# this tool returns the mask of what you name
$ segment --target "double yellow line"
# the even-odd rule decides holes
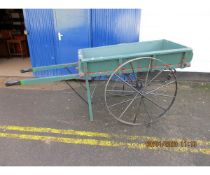
[[[123,147],[128,149],[147,150],[161,150],[181,152],[200,153],[210,155],[210,141],[195,140],[199,146],[195,148],[185,147],[175,147],[171,148],[165,147],[149,147],[144,143],[147,141],[158,141],[169,140],[169,139],[153,137],[143,136],[135,136],[121,135],[113,134],[98,132],[83,131],[73,130],[67,130],[51,128],[32,127],[20,126],[7,126],[3,125],[5,126],[0,126],[0,131],[1,129],[0,136],[2,138],[10,138],[28,140],[44,141],[48,141],[64,143],[74,144],[98,146],[109,147]],[[179,142],[183,140],[179,139],[174,139],[170,138],[170,140],[177,141]],[[41,135],[37,135],[34,133],[40,133]],[[12,133],[14,131],[19,133]],[[20,132],[24,132],[24,134],[20,133]],[[47,133],[48,135],[42,135]],[[57,136],[51,136],[55,134]],[[118,141],[122,139],[124,141]],[[28,132],[31,133],[33,134],[28,134]],[[7,132],[11,130],[12,132]],[[61,137],[58,135],[63,135]],[[64,135],[67,137],[63,137]]]

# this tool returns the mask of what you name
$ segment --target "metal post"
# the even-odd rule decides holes
[[[85,79],[86,83],[87,95],[88,104],[89,114],[89,120],[92,121],[93,121],[93,117],[92,106],[91,98],[90,87],[88,78],[86,75]]]

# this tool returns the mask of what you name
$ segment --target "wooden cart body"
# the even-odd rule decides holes
[[[67,69],[71,67],[78,67],[78,74],[72,74],[61,76],[45,77],[28,79],[17,81],[10,81],[6,83],[6,86],[19,85],[26,85],[46,83],[58,81],[64,81],[74,79],[80,79],[82,78],[86,80],[87,97],[89,109],[89,118],[92,122],[93,116],[89,80],[92,77],[96,77],[101,76],[110,75],[121,65],[133,59],[140,58],[155,58],[162,62],[152,61],[151,63],[151,67],[158,70],[163,66],[162,63],[171,67],[176,68],[182,68],[189,67],[193,56],[193,52],[191,48],[166,40],[157,40],[155,41],[151,41],[131,43],[122,44],[90,48],[81,49],[78,51],[79,61],[76,63],[63,64],[39,67],[29,68],[21,70],[22,73],[27,72],[34,72],[53,69],[61,69],[59,68]],[[138,59],[133,66],[133,70],[128,66],[123,68],[123,73],[144,72],[148,70],[148,62],[151,59]]]

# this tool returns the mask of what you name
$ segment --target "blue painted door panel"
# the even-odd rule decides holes
[[[25,26],[28,33],[28,36],[27,36],[30,54],[31,63],[33,67],[44,66],[55,64],[56,64],[56,44],[54,26],[53,14],[52,10],[44,9],[25,9],[23,10],[24,14]],[[37,76],[48,76],[57,75],[58,73],[56,70],[54,71],[44,71],[34,74]]]
[[[86,9],[73,9],[63,10],[58,9],[60,10],[54,10],[55,24],[56,37],[58,50],[56,62],[59,64],[66,63],[77,62],[78,60],[78,49],[82,48],[86,48],[91,46],[90,37],[90,10]],[[73,68],[69,69],[74,73],[78,71]],[[69,72],[65,70],[64,70],[60,73],[65,74]]]
[[[96,47],[99,46],[117,44],[122,43],[135,42],[139,41],[139,37],[140,19],[141,10],[139,9],[92,9],[91,12],[91,28],[92,47]]]

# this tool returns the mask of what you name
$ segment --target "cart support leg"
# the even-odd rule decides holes
[[[88,78],[86,76],[85,80],[86,82],[87,96],[88,102],[89,116],[89,120],[92,121],[93,121],[93,117],[92,106],[91,98],[90,87]]]

